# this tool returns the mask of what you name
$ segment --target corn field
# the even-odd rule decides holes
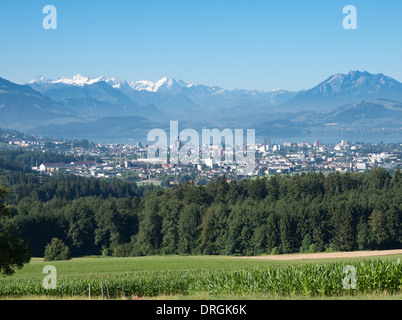
[[[203,292],[210,294],[239,294],[243,295],[259,293],[271,296],[298,296],[317,297],[346,296],[366,294],[385,293],[391,294],[400,293],[402,286],[402,264],[398,261],[369,260],[356,263],[336,262],[332,263],[274,266],[233,270],[229,269],[206,270],[152,271],[109,273],[96,273],[63,277],[58,278],[56,289],[44,289],[41,281],[14,277],[0,279],[0,296],[10,296],[45,295],[62,297],[73,296],[85,297],[102,295],[102,290],[105,298],[115,299],[123,296],[154,297],[160,295],[173,295],[178,294],[185,295]],[[346,265],[352,265],[356,271],[356,287],[352,289],[345,289],[343,281],[346,275],[343,271]]]

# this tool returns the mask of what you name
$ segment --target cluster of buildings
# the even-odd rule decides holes
[[[401,144],[398,151],[367,152],[362,144],[354,144],[344,140],[337,144],[323,144],[317,139],[313,144],[307,143],[283,143],[282,152],[276,152],[272,149],[264,150],[259,149],[261,156],[258,165],[261,173],[266,174],[285,173],[305,171],[337,171],[342,172],[353,171],[364,172],[376,166],[381,166],[391,168],[402,165],[402,159]]]
[[[78,158],[94,159],[85,161],[75,161],[68,163],[42,163],[32,169],[47,174],[52,174],[61,170],[77,175],[100,178],[118,177],[126,180],[159,183],[165,180],[170,184],[179,183],[181,177],[188,177],[197,182],[201,183],[220,175],[225,175],[230,179],[239,177],[236,164],[224,161],[225,153],[224,146],[217,149],[211,145],[210,150],[216,157],[203,159],[194,163],[184,164],[179,161],[175,163],[152,161],[148,158],[149,146],[144,146],[139,142],[135,144],[112,144],[86,143],[84,147],[76,142],[74,146],[72,141],[54,139],[50,142],[39,138],[30,140],[2,135],[2,147],[14,147],[71,154]],[[306,142],[299,143],[287,142],[280,144],[271,143],[270,138],[265,138],[263,143],[253,146],[254,157],[253,176],[260,176],[311,171],[333,172],[337,171],[342,172],[365,172],[374,167],[379,166],[391,169],[402,166],[402,144],[382,145],[353,143],[343,140],[336,144],[324,144],[317,140],[312,143]]]

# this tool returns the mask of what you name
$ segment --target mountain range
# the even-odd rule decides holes
[[[40,76],[26,84],[32,88],[53,99],[63,104],[79,110],[82,115],[94,115],[96,109],[99,117],[103,116],[124,115],[120,110],[115,111],[125,105],[131,114],[145,116],[157,120],[163,118],[167,119],[174,115],[180,120],[189,120],[195,117],[208,119],[211,112],[238,107],[250,107],[254,108],[263,107],[267,108],[277,106],[295,96],[296,92],[284,90],[272,90],[268,91],[254,90],[228,90],[215,86],[189,84],[183,81],[165,77],[155,82],[145,80],[130,82],[115,77],[111,78],[103,77],[88,77],[79,74],[72,76],[65,76],[54,79],[50,79]],[[116,113],[108,115],[106,111],[113,109]],[[136,109],[139,105],[144,107],[140,110]],[[114,103],[115,107],[111,108]]]
[[[331,76],[311,89],[298,92],[296,96],[284,104],[284,107],[290,109],[323,111],[327,111],[339,106],[350,103],[357,103],[364,100],[381,99],[386,99],[402,101],[402,83],[390,77],[381,74],[372,74],[366,71],[362,72],[358,71],[351,71],[347,74],[337,74]]]
[[[311,89],[296,91],[282,89],[268,90],[229,90],[216,86],[210,86],[199,84],[189,84],[182,80],[163,78],[155,82],[144,80],[130,82],[116,77],[91,77],[79,75],[65,76],[53,79],[40,76],[22,85],[0,78],[0,127],[19,130],[24,132],[63,136],[85,134],[87,138],[99,133],[119,135],[130,135],[134,132],[143,134],[159,124],[161,128],[170,120],[179,120],[196,129],[205,127],[232,128],[255,128],[262,135],[303,135],[312,128],[323,128],[329,125],[343,126],[370,127],[382,126],[396,128],[401,127],[402,93],[402,84],[396,80],[383,74],[372,74],[366,71],[351,71],[346,74],[334,74]]]
[[[45,124],[49,122],[54,123],[66,122],[74,120],[80,117],[71,112],[67,107],[36,91],[29,86],[16,84],[4,79],[0,78],[0,126],[13,129],[33,128],[39,124]]]

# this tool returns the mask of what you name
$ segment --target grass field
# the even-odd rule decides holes
[[[41,299],[50,298],[89,299],[89,283],[91,286],[91,297],[96,300],[101,294],[101,283],[103,286],[104,296],[115,299],[138,297],[144,297],[156,299],[277,299],[329,299],[344,298],[353,299],[361,297],[368,299],[402,299],[402,266],[400,262],[402,255],[364,258],[301,260],[292,261],[247,259],[222,256],[157,256],[125,258],[97,257],[74,258],[68,261],[58,261],[48,262],[35,258],[12,276],[0,278],[0,298],[34,298]],[[357,276],[357,289],[344,290],[342,281],[345,276],[342,269],[346,265],[356,266]],[[53,265],[57,271],[57,289],[43,289],[42,281],[46,275],[42,271],[45,265]]]

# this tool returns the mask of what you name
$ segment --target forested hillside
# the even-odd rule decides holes
[[[91,179],[62,174],[50,177],[31,172],[25,164],[9,157],[0,157],[0,184],[8,188],[9,193],[4,201],[11,206],[12,217],[9,221],[16,234],[27,242],[33,256],[43,256],[45,246],[56,236],[68,245],[73,255],[104,254],[119,256],[131,256],[157,254],[204,254],[249,255],[298,252],[313,252],[329,250],[354,250],[402,248],[402,174],[398,170],[391,175],[385,169],[377,168],[368,173],[346,173],[283,175],[227,182],[224,176],[205,186],[197,186],[190,182],[170,188],[139,187],[135,184],[116,180],[105,180]]]

